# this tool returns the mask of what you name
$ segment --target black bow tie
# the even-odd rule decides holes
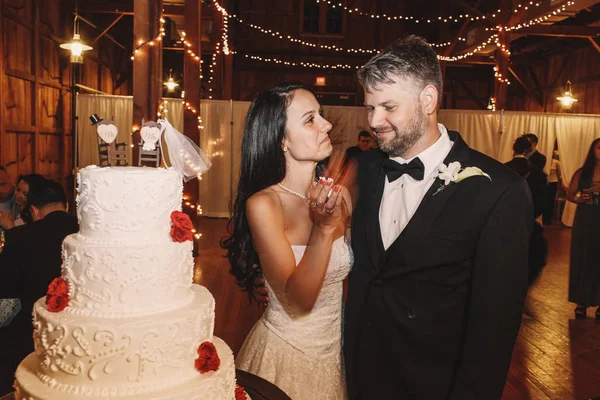
[[[384,160],[383,167],[387,175],[389,182],[392,182],[401,177],[405,173],[409,175],[416,180],[422,180],[424,176],[424,165],[420,159],[416,157],[408,163],[401,164],[395,161],[388,159]]]

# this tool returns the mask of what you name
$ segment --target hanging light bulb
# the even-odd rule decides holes
[[[571,83],[568,79],[566,86],[565,91],[563,95],[556,98],[556,99],[560,101],[563,107],[569,107],[574,103],[578,101],[577,99],[573,97],[571,90]]]
[[[84,51],[88,51],[93,49],[92,47],[81,42],[79,31],[79,27],[77,1],[75,7],[74,28],[74,32],[73,39],[68,43],[61,44],[59,48],[65,49],[71,51],[70,62],[74,63],[83,64],[83,57],[82,55]]]
[[[166,82],[162,83],[168,88],[166,89],[170,92],[172,92],[176,89],[175,88],[179,86],[179,84],[173,80],[172,75],[172,68],[170,71],[169,78]]]
[[[488,110],[495,111],[496,109],[494,96],[490,96],[487,107]]]

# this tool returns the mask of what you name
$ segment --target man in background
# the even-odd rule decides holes
[[[22,309],[7,327],[0,328],[0,342],[5,344],[0,349],[0,395],[11,391],[15,370],[21,360],[34,350],[32,337],[33,329],[31,317],[34,303],[46,294],[49,283],[61,275],[62,258],[61,254],[62,242],[69,235],[79,230],[76,216],[68,214],[68,206],[65,192],[59,183],[44,179],[39,185],[32,186],[28,194],[26,207],[30,209],[33,220],[30,224],[15,227],[5,232],[6,240],[3,251],[0,255],[0,298],[20,298]]]
[[[349,162],[354,158],[363,152],[366,152],[370,150],[371,139],[371,135],[367,131],[363,130],[359,132],[357,145],[350,147],[346,149],[345,158],[347,164]]]
[[[528,133],[524,135],[527,138],[531,145],[531,149],[526,155],[526,157],[530,162],[533,167],[543,170],[546,164],[546,156],[541,153],[537,150],[538,138],[534,133]]]

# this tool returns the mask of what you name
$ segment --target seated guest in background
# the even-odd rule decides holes
[[[60,276],[62,263],[61,252],[62,243],[66,236],[78,231],[77,218],[67,213],[68,207],[65,193],[60,184],[49,180],[43,180],[38,184],[30,186],[26,205],[30,210],[34,222],[11,229],[5,233],[6,239],[3,251],[0,255],[0,298],[20,298],[22,309],[8,326],[0,329],[0,361],[0,394],[11,391],[14,372],[19,362],[29,353],[33,351],[33,341],[31,340],[33,329],[31,318],[34,303],[46,294],[48,286],[53,279]]]
[[[7,230],[15,226],[23,225],[32,221],[29,210],[25,205],[27,200],[27,194],[31,185],[33,185],[37,182],[43,182],[44,178],[38,174],[30,174],[26,175],[20,175],[17,180],[17,184],[15,187],[13,196],[14,202],[18,208],[18,213],[14,219],[10,213],[2,213],[0,216],[0,227]]]
[[[541,153],[537,150],[538,138],[534,133],[528,133],[522,136],[526,137],[531,144],[531,148],[526,155],[530,162],[533,167],[543,170],[546,164],[546,156]]]
[[[546,195],[547,178],[545,173],[540,169],[532,166],[529,160],[525,156],[531,146],[529,140],[524,136],[516,139],[513,145],[513,159],[505,164],[518,174],[526,179],[531,193],[532,200],[534,207],[534,214],[533,229],[529,245],[529,269],[528,282],[530,286],[536,279],[543,268],[546,264],[547,250],[547,243],[543,236],[543,228],[535,219],[541,215],[544,210]]]
[[[345,154],[345,158],[346,162],[350,162],[355,157],[363,152],[366,152],[370,150],[371,136],[367,131],[363,130],[358,133],[358,141],[357,145],[347,148]]]
[[[11,178],[7,171],[4,167],[0,166],[0,233],[8,229],[3,227],[2,221],[9,218],[11,221],[15,219],[19,212],[19,206],[15,203],[14,192],[14,186]]]

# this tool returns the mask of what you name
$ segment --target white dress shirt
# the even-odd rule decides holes
[[[389,182],[387,176],[379,211],[379,218],[381,234],[384,246],[386,250],[398,237],[405,228],[414,214],[425,195],[437,177],[438,166],[442,163],[452,148],[453,143],[450,139],[446,128],[442,124],[438,124],[441,135],[436,142],[416,156],[409,159],[404,159],[400,157],[391,157],[390,159],[401,164],[407,163],[418,156],[424,165],[424,178],[420,181],[414,179],[409,174],[405,174],[393,182]]]

